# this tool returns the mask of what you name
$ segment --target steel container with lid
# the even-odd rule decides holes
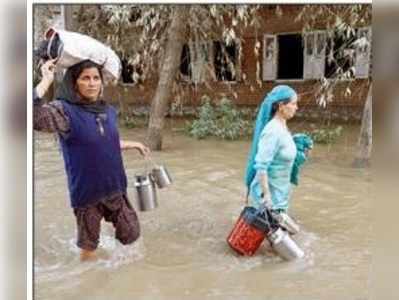
[[[273,249],[277,252],[279,256],[286,260],[293,260],[298,258],[302,258],[304,255],[303,251],[290,236],[288,233],[281,228],[279,228],[268,234],[268,239],[272,245]]]
[[[136,193],[136,197],[138,205],[139,211],[149,211],[155,209],[158,205],[156,189],[154,181],[151,174],[145,175],[135,175],[135,179],[134,184]]]

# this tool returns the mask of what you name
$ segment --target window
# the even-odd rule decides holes
[[[184,44],[181,55],[180,70],[180,72],[182,76],[187,78],[187,79],[192,77],[191,66],[190,52],[188,44]]]
[[[134,66],[130,63],[128,58],[122,58],[121,61],[122,69],[121,73],[121,77],[122,83],[127,84],[133,84],[138,82],[141,73],[139,68]]]
[[[189,80],[195,83],[203,82],[208,77],[209,79],[211,75],[209,70],[213,69],[217,81],[235,81],[239,76],[239,61],[238,56],[239,46],[238,42],[234,42],[230,45],[227,45],[219,41],[209,42],[211,43],[202,42],[195,44],[192,40],[189,43],[184,45],[181,53],[180,70],[180,74],[183,80]]]
[[[325,32],[321,31],[314,32],[308,32],[303,35],[304,45],[304,70],[303,79],[318,79],[324,76],[325,68],[325,62],[326,40],[326,36]]]
[[[273,37],[267,37],[265,43],[266,47],[265,52],[266,50],[265,59],[270,61],[273,60],[274,56],[275,48],[275,38]]]
[[[325,60],[326,69],[325,72],[325,77],[330,78],[348,72],[348,79],[359,78],[369,78],[371,46],[371,31],[369,27],[366,28],[360,28],[350,32],[349,36],[341,36],[338,32],[334,32],[331,38],[327,42],[327,54]]]
[[[303,79],[303,55],[302,36],[299,34],[285,34],[283,35],[278,35],[277,39],[278,43],[278,49],[279,49],[277,62],[278,66],[277,71],[277,79]]]
[[[371,50],[371,30],[368,26],[367,28],[359,28],[356,35],[357,39],[355,42],[355,76],[358,78],[365,78],[369,77],[370,73],[370,64],[371,58],[370,60]]]
[[[340,35],[338,32],[334,32],[331,37],[327,41],[326,53],[325,62],[325,71],[324,76],[327,78],[332,78],[344,73],[350,71],[349,78],[354,78],[354,73],[349,70],[354,66],[355,60],[354,50],[351,45],[355,39],[355,35],[351,34],[348,39],[348,37]]]
[[[323,57],[324,59],[325,54],[326,40],[326,36],[325,32],[317,32],[315,36],[316,40],[315,39],[316,46],[315,44],[316,50],[316,51],[315,55],[318,57]]]
[[[262,76],[263,80],[275,80],[276,78],[276,66],[277,48],[276,50],[277,45],[276,36],[274,35],[270,35],[266,34],[264,35],[263,46],[263,63]]]
[[[323,77],[332,78],[347,73],[349,78],[364,78],[369,77],[371,48],[370,44],[371,38],[371,30],[368,26],[367,28],[361,28],[350,33],[349,38],[348,36],[338,32],[329,33],[327,38],[327,31],[321,31],[307,32],[303,34],[285,34],[275,35],[265,34],[263,42],[263,81],[279,79],[283,80],[298,79],[318,79]]]
[[[235,81],[237,77],[238,53],[238,45],[235,41],[231,45],[227,45],[219,41],[214,41],[213,45],[214,47],[214,67],[215,73],[217,80],[222,81]]]
[[[183,46],[181,57],[180,68],[180,72],[182,79],[187,81],[190,80],[194,83],[199,83],[204,81],[206,74],[206,69],[209,63],[209,44],[205,43],[198,43],[198,45],[191,41]]]
[[[132,78],[133,72],[133,66],[128,63],[127,59],[122,59],[121,61],[122,67],[121,78],[123,83],[133,83],[133,76]]]
[[[314,54],[314,34],[312,33],[310,33],[305,35],[305,52],[307,56],[313,56]]]
[[[281,80],[295,80],[303,78],[304,64],[304,53],[302,35],[300,34],[286,34],[276,35],[264,34],[263,53],[263,66],[262,75],[264,81],[280,79]],[[309,40],[312,44],[314,41]]]

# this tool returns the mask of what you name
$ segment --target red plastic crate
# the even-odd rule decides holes
[[[242,255],[251,256],[256,252],[265,238],[266,234],[265,232],[251,225],[246,222],[242,215],[241,215],[227,239],[227,242],[230,246],[233,249],[237,252]]]

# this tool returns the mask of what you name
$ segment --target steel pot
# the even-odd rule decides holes
[[[151,173],[155,182],[159,188],[163,188],[172,184],[172,179],[170,175],[165,166],[156,166],[156,167],[152,169]]]
[[[303,250],[299,248],[299,247],[293,239],[291,239],[290,235],[285,231],[279,228],[273,232],[268,235],[268,239],[271,243],[273,248],[278,254],[281,257],[286,260],[293,260],[299,258],[303,258],[304,254]]]
[[[151,174],[145,175],[136,175],[134,183],[136,193],[136,197],[138,205],[139,211],[149,211],[155,209],[158,205],[156,189],[154,181]]]

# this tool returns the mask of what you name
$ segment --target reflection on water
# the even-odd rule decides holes
[[[51,135],[37,134],[35,144],[35,194],[34,243],[35,299],[167,299],[266,299],[324,299],[368,299],[371,230],[370,213],[370,171],[350,168],[358,127],[345,129],[345,134],[338,143],[332,146],[315,146],[311,159],[303,171],[299,187],[294,190],[291,213],[300,223],[302,232],[294,238],[305,251],[305,258],[294,262],[285,262],[273,255],[263,246],[254,257],[240,257],[231,251],[225,240],[245,203],[244,171],[249,141],[227,142],[212,140],[198,141],[170,131],[166,133],[164,151],[153,154],[155,161],[166,165],[174,180],[173,185],[158,192],[160,206],[154,211],[139,213],[143,236],[133,245],[124,246],[115,241],[112,225],[103,222],[98,262],[79,263],[79,250],[75,244],[75,221],[69,204],[63,162],[56,142]],[[146,167],[137,152],[124,152],[124,161],[129,179]],[[145,132],[139,129],[121,131],[124,139],[143,140]],[[133,193],[130,189],[130,197],[134,205]]]

